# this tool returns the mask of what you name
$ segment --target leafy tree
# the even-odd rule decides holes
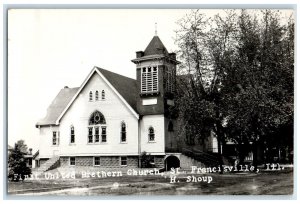
[[[288,24],[282,24],[280,13],[272,10],[265,10],[258,16],[246,10],[235,11],[225,10],[223,15],[217,14],[211,19],[206,18],[199,10],[194,10],[189,14],[179,21],[180,28],[177,32],[177,44],[180,48],[178,55],[183,63],[179,68],[179,73],[187,74],[184,80],[179,80],[178,102],[180,115],[183,119],[185,128],[190,135],[205,137],[204,131],[213,130],[217,135],[220,164],[222,164],[220,146],[226,140],[230,140],[238,144],[238,152],[242,163],[251,147],[254,154],[254,164],[257,165],[257,143],[274,143],[274,135],[283,138],[277,134],[281,130],[293,125],[293,80],[294,58],[294,26],[293,19],[289,20]],[[277,145],[283,140],[278,138]]]
[[[22,153],[27,154],[28,153],[28,149],[27,145],[26,145],[24,140],[19,140],[18,139],[17,144],[21,152],[24,152]]]
[[[278,12],[267,10],[262,13],[263,17],[259,23],[256,16],[250,16],[244,9],[240,15],[238,23],[239,27],[238,37],[238,56],[235,60],[234,70],[230,77],[235,79],[233,86],[239,88],[234,92],[228,95],[230,105],[228,109],[228,135],[239,144],[249,145],[252,142],[253,162],[256,167],[257,163],[257,145],[265,143],[268,145],[268,141],[272,140],[275,133],[280,131],[281,127],[293,122],[293,56],[289,55],[289,57],[283,52],[288,44],[291,53],[293,49],[290,41],[294,37],[287,39],[291,35],[284,26],[280,25],[280,16]],[[240,155],[242,161],[244,157]]]
[[[186,122],[185,127],[186,130],[193,130],[186,133],[196,136],[206,137],[208,132],[213,130],[216,134],[218,141],[219,163],[222,169],[223,160],[221,153],[221,145],[225,138],[224,129],[223,124],[226,116],[223,112],[226,105],[226,98],[224,95],[224,84],[227,79],[227,71],[232,65],[232,55],[234,55],[234,42],[235,22],[236,14],[233,10],[226,11],[226,15],[224,20],[220,15],[216,15],[213,19],[208,19],[198,10],[192,10],[191,14],[185,17],[179,21],[180,28],[177,32],[177,44],[180,48],[179,53],[180,60],[183,62],[179,68],[183,73],[187,74],[188,80],[182,80],[179,86],[179,92],[184,91],[184,96],[179,94],[178,102],[181,106],[180,110],[183,114],[182,115]],[[208,25],[213,25],[209,30],[207,27]]]
[[[30,175],[31,174],[31,170],[28,166],[27,168],[26,162],[24,156],[26,153],[22,152],[26,150],[26,146],[24,143],[24,141],[18,141],[10,152],[8,156],[9,156],[8,161],[9,172],[8,173],[8,178],[14,181],[19,181],[20,179],[24,180],[26,175]]]

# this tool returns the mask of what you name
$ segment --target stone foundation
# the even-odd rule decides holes
[[[138,160],[139,156],[127,156],[127,165],[125,166],[121,165],[121,160],[120,156],[100,156],[100,164],[99,166],[95,166],[94,163],[94,157],[92,156],[75,156],[75,166],[82,167],[88,166],[103,168],[138,168],[139,163]],[[155,167],[158,168],[163,168],[164,166],[164,156],[156,156],[154,157]],[[63,167],[75,167],[70,165],[70,157],[63,156],[61,157],[60,158],[60,166]]]
[[[82,156],[78,157],[75,157],[75,166],[92,166],[102,168],[137,168],[138,166],[138,157],[136,156],[127,156],[127,165],[125,166],[121,165],[121,163],[120,156],[100,156],[100,164],[99,166],[95,166],[94,163],[94,157],[92,156]],[[60,161],[61,167],[66,167],[70,166],[70,157],[60,157]]]
[[[154,161],[156,169],[157,168],[164,168],[164,156],[154,156]]]

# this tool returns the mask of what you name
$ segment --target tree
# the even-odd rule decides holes
[[[22,153],[27,154],[28,153],[28,149],[27,145],[26,145],[24,140],[19,140],[18,139],[17,144],[19,148]]]
[[[260,23],[255,15],[252,16],[243,9],[239,18],[238,24],[239,28],[237,38],[238,44],[237,48],[239,56],[235,59],[233,72],[230,72],[230,78],[234,79],[232,86],[237,87],[236,91],[228,94],[228,100],[229,104],[228,111],[228,134],[230,138],[240,144],[248,145],[252,143],[253,161],[254,166],[257,166],[257,145],[262,144],[269,145],[270,141],[274,139],[274,135],[280,131],[280,128],[292,123],[293,119],[293,54],[292,38],[293,32],[291,25],[289,32],[285,25],[280,25],[280,13],[269,10],[262,11]],[[277,145],[283,140],[278,138]],[[243,161],[244,156],[240,155],[241,161]],[[279,137],[284,137],[284,134]]]
[[[222,170],[223,161],[221,153],[221,147],[222,143],[225,139],[224,129],[223,124],[226,116],[223,112],[226,105],[226,100],[224,86],[226,79],[227,71],[232,65],[232,55],[234,55],[234,43],[235,21],[236,15],[234,11],[230,10],[225,11],[226,14],[224,18],[217,14],[213,19],[208,19],[198,10],[192,10],[191,13],[179,21],[180,28],[177,32],[177,44],[180,48],[179,52],[179,59],[183,62],[179,68],[183,72],[188,75],[188,80],[182,80],[183,85],[178,86],[183,87],[185,95],[179,95],[178,104],[180,104],[180,110],[183,114],[183,117],[186,122],[185,129],[190,130],[189,134],[195,135],[200,135],[200,138],[209,135],[204,133],[213,130],[217,137],[218,142],[219,164]],[[208,25],[213,25],[210,29],[206,29]],[[181,93],[183,90],[179,90]]]
[[[180,115],[186,121],[184,128],[188,130],[189,134],[205,137],[207,129],[214,131],[217,137],[220,162],[222,165],[220,146],[226,140],[234,141],[238,146],[239,157],[242,163],[251,147],[254,154],[254,164],[257,165],[257,147],[258,143],[274,142],[274,135],[278,136],[280,129],[290,127],[293,122],[293,80],[294,58],[294,24],[291,18],[287,24],[282,23],[280,13],[272,10],[265,10],[258,16],[246,10],[235,11],[225,10],[223,14],[217,14],[211,19],[207,18],[198,10],[194,10],[178,22],[180,27],[177,33],[177,44],[180,49],[178,55],[183,64],[179,67],[180,73],[186,74],[185,80],[179,80],[178,102]],[[277,145],[283,140],[279,138]]]
[[[20,179],[24,180],[26,176],[31,174],[31,170],[28,166],[27,168],[26,162],[24,156],[26,153],[23,152],[25,151],[27,146],[25,145],[23,140],[21,140],[17,142],[14,147],[9,154],[8,163],[9,170],[8,174],[8,178],[14,181],[19,181]]]

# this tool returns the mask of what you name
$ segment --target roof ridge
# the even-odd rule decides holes
[[[121,77],[136,81],[136,79],[122,75],[108,70],[106,69],[105,69],[95,66],[95,68],[96,68],[100,71],[104,71],[109,73],[117,75]]]

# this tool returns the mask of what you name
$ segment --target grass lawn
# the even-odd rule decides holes
[[[27,180],[23,182],[8,182],[8,195],[15,195],[13,194],[22,195],[89,195],[93,196],[100,195],[289,195],[293,193],[293,170],[287,170],[280,171],[265,171],[257,174],[253,173],[228,173],[221,175],[217,173],[211,174],[192,175],[197,176],[211,176],[213,180],[209,183],[205,182],[186,182],[186,177],[192,174],[177,175],[179,182],[171,183],[168,175],[162,176],[158,175],[134,176],[123,175],[122,177],[92,178],[60,179],[48,180]]]

